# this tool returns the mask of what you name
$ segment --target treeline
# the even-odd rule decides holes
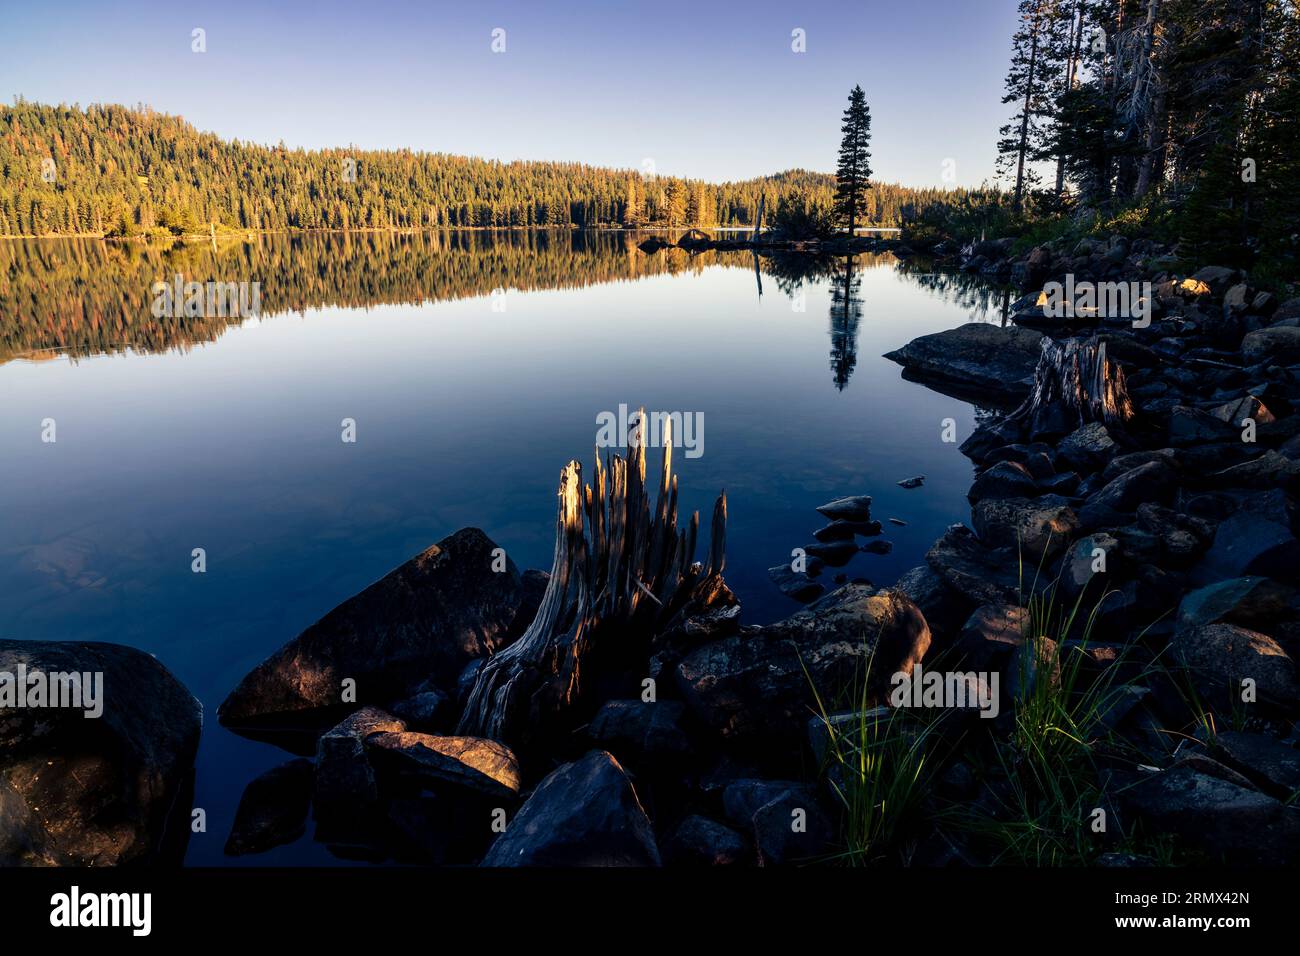
[[[1057,212],[1075,207],[1098,210],[1140,209],[1154,221],[1165,216],[1172,238],[1181,239],[1189,253],[1217,252],[1247,259],[1263,250],[1277,259],[1294,258],[1300,209],[1295,183],[1300,171],[1300,84],[1300,8],[1296,0],[1022,0],[1004,101],[1013,109],[999,140],[1000,168],[1012,190],[1012,202],[1017,212]]]
[[[797,170],[758,179],[718,184],[571,163],[498,161],[408,150],[294,149],[229,141],[199,131],[180,118],[137,107],[94,105],[84,108],[33,104],[21,100],[0,108],[0,234],[126,236],[218,230],[389,229],[639,226],[750,226],[764,194],[769,210],[793,194],[829,204],[836,188],[832,175]],[[942,202],[949,193],[876,183],[867,200],[867,222],[893,226],[915,205]]]
[[[636,250],[634,236],[612,232],[432,231],[407,234],[382,232],[256,236],[252,241],[178,242],[174,244],[106,243],[95,239],[6,241],[0,244],[0,360],[46,350],[81,356],[130,349],[154,352],[212,340],[241,318],[221,316],[154,316],[152,285],[179,273],[188,281],[258,281],[262,316],[320,308],[361,308],[384,304],[414,305],[496,294],[500,290],[562,289],[702,269],[711,263],[752,268],[752,256],[718,252],[694,258],[675,248],[650,257]]]

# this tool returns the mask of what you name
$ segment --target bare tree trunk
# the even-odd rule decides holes
[[[1089,339],[1071,338],[1059,343],[1045,337],[1030,394],[1022,404],[1008,416],[1010,420],[1027,423],[1031,436],[1065,435],[1086,424],[1097,422],[1110,426],[1124,427],[1134,416],[1134,409],[1128,393],[1122,369],[1107,358],[1105,343],[1094,338]]]
[[[645,480],[645,453],[648,425],[643,413],[626,461],[618,455],[595,461],[593,484],[583,485],[580,464],[573,460],[561,471],[553,567],[550,580],[533,623],[519,639],[482,665],[464,710],[457,733],[487,737],[515,745],[569,731],[592,686],[611,680],[638,685],[647,668],[649,640],[684,620],[713,607],[736,603],[721,577],[725,566],[726,498],[721,494],[715,503],[707,565],[693,562],[700,517],[695,513],[687,529],[677,529],[677,482],[671,471],[671,437],[665,425],[663,467],[657,502],[652,512]]]
[[[1139,199],[1152,188],[1156,154],[1160,147],[1160,141],[1164,127],[1164,115],[1166,100],[1166,85],[1158,61],[1163,59],[1163,51],[1155,48],[1161,0],[1148,0],[1147,18],[1145,26],[1144,55],[1147,60],[1146,79],[1147,89],[1143,91],[1135,88],[1134,95],[1146,98],[1144,122],[1144,140],[1134,195]]]
[[[1018,154],[1017,174],[1014,197],[1014,207],[1018,215],[1023,210],[1024,182],[1026,155],[1028,148],[1028,131],[1037,59],[1041,2],[1036,5],[1032,26],[1030,59],[1027,74],[1025,96],[1023,107]]]

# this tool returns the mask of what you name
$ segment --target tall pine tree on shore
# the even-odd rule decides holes
[[[861,216],[865,211],[866,191],[871,188],[869,179],[871,175],[869,144],[871,119],[864,92],[859,84],[849,93],[849,104],[843,115],[842,137],[836,174],[836,187],[834,208],[837,219],[844,223],[851,237]]]

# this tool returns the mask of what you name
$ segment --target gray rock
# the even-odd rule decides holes
[[[1057,460],[1084,474],[1103,468],[1118,451],[1118,447],[1103,423],[1091,423],[1081,427],[1061,440],[1056,448]]]
[[[1018,401],[1028,394],[1040,351],[1041,334],[1016,327],[1001,328],[987,323],[970,323],[954,329],[919,337],[900,349],[887,353],[885,357],[902,365],[917,378],[948,384],[956,388],[989,394],[1005,401]]]
[[[1236,512],[1218,524],[1212,544],[1195,573],[1199,582],[1253,575],[1260,575],[1293,581],[1296,567],[1300,566],[1300,546],[1293,531],[1290,501],[1281,489],[1247,495]]]
[[[487,867],[659,866],[661,861],[650,820],[641,805],[632,784],[616,759],[605,751],[592,751],[578,761],[563,765],[543,779],[491,847],[481,863]]]
[[[1277,621],[1288,609],[1295,597],[1293,589],[1264,577],[1248,576],[1216,582],[1191,592],[1182,599],[1177,612],[1177,626],[1182,629],[1223,622],[1249,627],[1265,627]]]
[[[957,650],[964,669],[976,671],[1002,671],[1014,652],[1023,644],[1030,624],[1030,612],[1022,606],[1007,604],[990,604],[977,609],[962,628]]]
[[[1275,324],[1280,321],[1274,317],[1274,325],[1248,333],[1241,342],[1241,353],[1248,363],[1257,364],[1266,362],[1281,365],[1300,363],[1300,327]]]
[[[378,708],[368,706],[357,711],[320,737],[317,743],[313,798],[314,814],[326,831],[326,842],[336,839],[351,841],[358,831],[360,825],[378,803],[379,795],[378,784],[365,747],[366,738],[372,734],[404,731],[405,723]]]
[[[893,588],[908,596],[921,611],[931,629],[933,641],[951,640],[972,609],[971,602],[947,585],[939,575],[926,564],[912,569],[901,576]]]
[[[681,726],[685,708],[680,701],[660,701],[650,702],[635,700],[614,700],[605,702],[593,718],[587,731],[592,740],[613,752],[634,755],[655,755],[660,756],[684,754],[690,750],[690,742]]]
[[[1036,496],[1039,492],[1038,484],[1024,465],[1010,461],[1001,461],[980,473],[973,483],[968,493],[968,500],[974,503],[987,498],[1023,498]]]
[[[1282,800],[1290,800],[1300,789],[1300,751],[1274,738],[1260,734],[1227,730],[1219,732],[1214,739],[1215,746],[1229,764],[1239,770],[1261,789]]]
[[[825,590],[823,585],[813,580],[805,573],[794,571],[789,564],[783,564],[768,569],[769,577],[782,593],[796,601],[805,604],[821,596]]]
[[[872,500],[871,496],[859,495],[839,498],[820,506],[816,510],[829,520],[866,521],[871,520],[871,510]]]
[[[746,838],[736,830],[701,815],[692,815],[684,819],[677,827],[664,847],[664,863],[670,866],[732,866],[745,865],[753,861],[753,852]]]
[[[433,730],[451,723],[452,702],[448,694],[436,689],[427,690],[394,704],[392,708],[393,715],[404,721],[410,727],[424,731]]]
[[[1130,513],[1135,511],[1139,505],[1145,502],[1168,502],[1172,496],[1177,480],[1177,473],[1173,467],[1161,460],[1154,460],[1125,472],[1108,483],[1087,501],[1091,505],[1112,509],[1118,512]]]
[[[1178,630],[1172,643],[1172,648],[1177,659],[1190,669],[1199,690],[1214,705],[1226,700],[1239,701],[1242,679],[1253,679],[1260,698],[1287,706],[1294,704],[1300,695],[1294,664],[1279,644],[1268,635],[1231,624],[1218,623]]]
[[[1208,412],[1182,405],[1173,407],[1170,413],[1168,433],[1170,444],[1179,447],[1240,440],[1239,428],[1224,421]]]
[[[880,521],[864,521],[836,520],[812,533],[819,542],[825,542],[853,540],[856,535],[869,536],[879,535],[883,529]]]
[[[1050,559],[1065,550],[1079,529],[1079,519],[1063,498],[1049,495],[1034,499],[1021,498],[985,499],[977,502],[972,511],[972,524],[981,541],[990,548],[1006,548],[1014,553],[1018,550],[1035,563],[1041,558]]]
[[[972,606],[1019,600],[1018,554],[1012,549],[990,549],[983,544],[971,530],[962,525],[952,525],[931,548],[926,557],[927,563],[943,582]]]
[[[929,647],[931,634],[922,614],[906,596],[896,592],[875,593],[868,585],[848,584],[782,622],[708,644],[690,653],[679,665],[677,676],[684,698],[695,715],[721,735],[734,740],[761,740],[770,747],[797,739],[805,717],[814,706],[813,687],[823,694],[835,693],[865,672],[867,659],[871,659],[872,693],[882,692],[894,672],[908,673]]]
[[[1185,844],[1231,863],[1254,865],[1277,865],[1294,864],[1300,851],[1300,813],[1267,795],[1200,772],[1187,765],[1148,776],[1123,793],[1124,804],[1149,834],[1173,834]]]

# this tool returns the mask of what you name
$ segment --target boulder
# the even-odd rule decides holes
[[[1204,479],[1204,484],[1214,487],[1249,488],[1258,489],[1283,488],[1300,491],[1300,462],[1272,450],[1267,450],[1263,455],[1255,459],[1237,464],[1211,474]]]
[[[379,800],[378,783],[365,746],[366,739],[372,734],[405,731],[405,723],[378,708],[367,706],[354,713],[319,738],[317,744],[313,796],[314,814],[326,831],[334,830],[326,838],[351,839]]]
[[[386,703],[409,696],[418,684],[430,678],[450,693],[468,662],[497,652],[527,626],[512,627],[525,599],[520,576],[511,562],[499,573],[492,570],[496,546],[483,532],[470,527],[447,537],[328,613],[246,675],[217,711],[222,724],[239,725],[338,705],[343,679],[355,679],[358,700],[363,703]]]
[[[579,760],[563,765],[543,779],[491,847],[481,863],[487,867],[659,866],[661,862],[651,823],[639,801],[632,784],[617,760],[605,751],[592,751]]]
[[[628,756],[639,755],[661,756],[680,755],[690,751],[690,742],[681,726],[685,708],[681,701],[647,701],[633,699],[607,701],[601,706],[587,728],[588,736],[595,742],[608,750]]]
[[[1176,623],[1178,628],[1183,629],[1224,622],[1248,627],[1267,627],[1287,613],[1296,594],[1293,589],[1264,577],[1246,576],[1216,582],[1193,591],[1184,596],[1178,608]]]
[[[1300,564],[1300,544],[1295,537],[1291,501],[1281,489],[1275,489],[1246,496],[1235,512],[1218,524],[1212,544],[1193,574],[1199,584],[1221,579],[1260,575],[1285,580],[1295,580],[1295,570]]]
[[[1029,610],[1023,606],[1008,604],[990,604],[977,609],[963,626],[957,646],[958,655],[964,669],[983,672],[1002,671],[1015,650],[1023,644],[1030,624]]]
[[[1123,804],[1149,835],[1172,834],[1181,842],[1230,863],[1250,865],[1294,865],[1300,855],[1300,812],[1269,796],[1186,766],[1180,766],[1149,775],[1122,793]]]
[[[1177,659],[1190,670],[1198,688],[1212,704],[1222,703],[1226,696],[1233,701],[1240,701],[1241,681],[1248,678],[1254,681],[1260,698],[1284,705],[1293,705],[1300,696],[1300,689],[1294,665],[1281,646],[1268,635],[1232,624],[1218,623],[1177,630],[1171,646]]]
[[[781,622],[704,645],[687,655],[678,666],[677,680],[689,708],[708,726],[731,741],[758,741],[768,748],[797,741],[804,720],[815,707],[814,686],[822,696],[839,693],[855,679],[865,678],[867,660],[871,660],[871,693],[882,693],[894,672],[908,673],[930,646],[930,632],[922,614],[906,596],[897,592],[874,593],[868,585],[848,584]]]
[[[1272,364],[1285,365],[1300,363],[1300,327],[1276,325],[1248,333],[1241,341],[1241,352],[1246,361],[1253,365],[1267,362]]]
[[[1216,751],[1229,765],[1243,774],[1256,786],[1282,800],[1288,800],[1300,790],[1300,751],[1279,740],[1262,734],[1228,730],[1224,730],[1215,735],[1213,742]]]
[[[405,731],[371,733],[363,740],[377,767],[391,769],[435,786],[448,784],[491,800],[511,802],[518,796],[521,784],[519,764],[512,750],[505,745],[489,739],[465,736],[443,736]]]
[[[869,521],[871,517],[872,496],[859,495],[839,498],[820,506],[816,510],[829,520],[834,521],[840,520],[853,521]]]
[[[202,725],[202,705],[152,655],[119,644],[0,640],[0,673],[14,676],[7,689],[16,693],[17,680],[25,676],[29,692],[38,673],[49,683],[59,674],[91,675],[82,696],[83,707],[39,707],[0,703],[0,866],[107,866],[138,862],[169,862],[171,837],[189,834],[189,785]]]
[[[1050,559],[1064,550],[1079,529],[1079,519],[1062,497],[1046,495],[1035,499],[1020,498],[984,499],[976,504],[972,512],[972,524],[981,541],[990,548],[1006,548],[1014,553],[1018,550],[1034,562],[1041,558]]]
[[[1165,461],[1157,459],[1125,472],[1108,483],[1099,491],[1088,499],[1088,504],[1125,513],[1135,512],[1139,505],[1148,502],[1167,502],[1173,493],[1177,480],[1177,471]]]
[[[1168,433],[1170,444],[1179,447],[1219,442],[1240,441],[1239,428],[1224,421],[1208,412],[1182,405],[1171,408]]]
[[[978,475],[968,492],[968,500],[974,503],[986,498],[1013,498],[1032,497],[1038,494],[1039,489],[1035,480],[1025,465],[1010,461],[1001,461],[986,469]]]
[[[926,554],[927,564],[945,584],[972,606],[1018,600],[1020,585],[1018,570],[1019,555],[1012,549],[992,549],[983,544],[970,529],[962,525],[952,525]]]
[[[1041,333],[1015,327],[1003,328],[987,323],[970,323],[954,329],[919,337],[900,349],[883,356],[904,366],[912,375],[922,380],[948,384],[956,390],[985,394],[1007,403],[1014,403],[1028,395],[1040,352]]]
[[[923,614],[931,631],[933,640],[942,644],[952,639],[972,609],[971,603],[951,587],[928,565],[922,565],[907,572],[898,579],[893,588],[909,597]]]
[[[305,833],[305,824],[310,805],[314,765],[310,760],[299,758],[270,769],[252,780],[243,792],[224,851],[228,855],[237,856],[264,852],[277,846],[292,842]]]
[[[794,571],[789,564],[783,564],[768,569],[769,577],[782,593],[804,605],[821,596],[826,591],[822,584],[810,578],[806,573]]]
[[[1118,447],[1103,423],[1090,423],[1079,428],[1061,440],[1057,446],[1056,453],[1058,461],[1082,474],[1086,474],[1103,468],[1117,452]]]
[[[753,853],[746,838],[736,830],[701,815],[691,815],[684,819],[677,827],[665,845],[663,853],[665,864],[672,866],[728,866],[745,865],[752,861]]]

